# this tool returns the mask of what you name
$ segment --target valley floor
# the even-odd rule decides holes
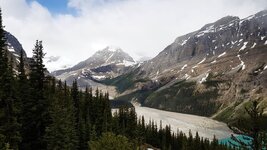
[[[229,129],[225,123],[219,122],[210,118],[206,117],[199,116],[186,114],[171,112],[156,109],[135,105],[135,109],[138,117],[143,115],[147,124],[149,120],[153,120],[158,123],[157,124],[159,128],[160,120],[162,120],[162,124],[164,128],[165,125],[171,125],[172,129],[172,131],[176,132],[178,128],[181,132],[182,131],[188,135],[189,131],[190,130],[191,130],[193,135],[197,132],[198,132],[200,136],[206,138],[213,139],[214,134],[215,135],[217,139],[222,139],[230,137],[230,136],[233,132]]]

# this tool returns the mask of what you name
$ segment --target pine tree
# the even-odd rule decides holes
[[[46,128],[46,135],[45,135],[47,143],[47,149],[52,150],[59,150],[63,149],[72,150],[76,149],[76,141],[74,141],[76,138],[75,132],[73,124],[73,117],[72,119],[73,112],[70,112],[68,107],[68,100],[67,98],[69,97],[66,92],[66,87],[62,85],[61,81],[59,81],[57,86],[52,104],[50,110],[50,115],[52,119],[52,123]]]
[[[70,141],[68,142],[68,146],[69,148],[74,150],[77,149],[78,141],[78,136],[76,128],[75,108],[74,105],[73,100],[72,100],[70,92],[67,86],[66,81],[64,84],[64,97],[65,107],[67,110],[67,112],[65,118],[66,118],[68,122],[66,123],[68,131],[68,133],[66,135]]]
[[[84,140],[85,144],[84,144],[86,149],[88,149],[88,145],[87,142],[90,141],[91,125],[90,114],[90,110],[92,103],[92,92],[91,90],[93,89],[88,89],[87,85],[86,87],[84,99],[84,113],[83,111],[84,117],[83,115],[85,125],[83,126],[85,126],[85,130],[84,133],[85,131]]]
[[[28,98],[30,93],[28,92],[29,86],[27,78],[25,71],[25,67],[24,60],[23,50],[21,49],[20,53],[18,69],[18,101],[20,102],[16,103],[19,105],[17,107],[19,110],[20,115],[22,111],[22,107],[23,103],[27,98],[27,96]],[[21,122],[21,117],[19,118],[20,122]]]
[[[0,120],[1,118],[0,123],[0,148],[3,148],[5,145],[6,138],[4,134],[4,130],[2,126],[3,123],[4,125],[4,120],[1,119],[6,116],[4,116],[5,103],[3,97],[4,99],[4,87],[5,79],[4,75],[6,74],[7,70],[7,63],[8,63],[6,59],[4,54],[5,52],[5,48],[6,44],[4,32],[2,24],[2,17],[1,8],[0,11]]]
[[[2,24],[2,19],[1,8],[0,11],[0,139],[1,137],[0,144],[2,146],[7,144],[13,149],[18,149],[18,145],[20,141],[20,135],[19,130],[20,126],[17,121],[17,114],[15,106],[16,98],[15,85],[15,81],[13,71],[13,61],[8,60],[6,44],[4,32]]]
[[[24,119],[24,123],[22,126],[23,138],[22,149],[46,149],[46,144],[44,138],[45,133],[45,129],[48,125],[50,120],[48,110],[48,101],[45,97],[45,67],[43,64],[43,60],[44,56],[42,42],[37,40],[35,46],[33,50],[33,54],[32,61],[30,65],[30,98],[28,98],[28,100],[24,102],[24,111],[25,115],[23,121]]]

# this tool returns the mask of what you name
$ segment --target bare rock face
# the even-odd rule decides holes
[[[209,116],[213,115],[217,118],[223,120],[233,119],[240,111],[249,99],[256,99],[261,96],[260,102],[264,108],[267,103],[267,11],[265,10],[240,20],[238,17],[230,16],[225,17],[213,23],[207,24],[199,30],[179,37],[170,45],[168,46],[154,58],[141,64],[138,69],[127,73],[133,77],[129,81],[136,86],[129,86],[122,91],[122,96],[117,98],[120,100],[137,100],[146,106],[173,111]],[[125,78],[117,79],[117,83]]]

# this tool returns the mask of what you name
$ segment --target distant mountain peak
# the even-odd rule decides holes
[[[107,47],[94,53],[92,56],[85,60],[70,68],[53,72],[56,76],[60,75],[66,72],[74,71],[83,70],[83,69],[88,70],[88,69],[97,70],[96,68],[101,68],[102,71],[103,69],[104,68],[108,68],[105,66],[112,66],[111,68],[118,68],[113,66],[121,66],[120,68],[127,67],[128,67],[135,64],[135,62],[133,58],[119,47],[115,46],[107,46]]]
[[[117,52],[123,52],[123,51],[120,47],[116,46],[108,46],[102,50],[100,51],[104,51]]]

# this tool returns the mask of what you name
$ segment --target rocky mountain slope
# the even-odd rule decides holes
[[[131,68],[130,66],[134,65],[136,63],[135,62],[131,56],[130,56],[126,53],[120,48],[112,47],[109,46],[102,50],[98,51],[93,55],[86,60],[81,62],[74,66],[70,68],[64,70],[60,70],[52,72],[53,75],[57,78],[62,80],[66,80],[67,84],[71,85],[74,80],[76,79],[80,87],[83,88],[86,86],[90,86],[94,88],[97,88],[109,91],[111,95],[114,95],[116,92],[115,88],[111,86],[102,85],[99,81],[116,77],[123,74],[125,72]]]
[[[265,108],[265,113],[267,113],[267,26],[267,11],[265,10],[243,19],[232,16],[228,16],[206,25],[199,30],[179,37],[170,45],[168,46],[154,58],[134,67],[126,73],[113,79],[104,80],[103,83],[116,86],[121,95],[115,99],[119,101],[137,101],[146,106],[161,109],[207,116],[212,116],[220,120],[228,121],[232,120],[240,114],[242,114],[243,107],[247,104],[248,100],[261,98],[260,101],[261,106]]]
[[[26,72],[29,68],[29,63],[28,63],[29,61],[27,57],[26,53],[21,44],[15,36],[14,36],[10,33],[6,31],[5,32],[5,36],[7,43],[6,42],[8,51],[9,52],[8,56],[13,58],[12,59],[14,64],[13,67],[14,65],[14,71],[18,70],[17,69],[17,67],[19,63],[19,58],[21,50],[22,50],[23,54],[24,54],[25,62]]]

